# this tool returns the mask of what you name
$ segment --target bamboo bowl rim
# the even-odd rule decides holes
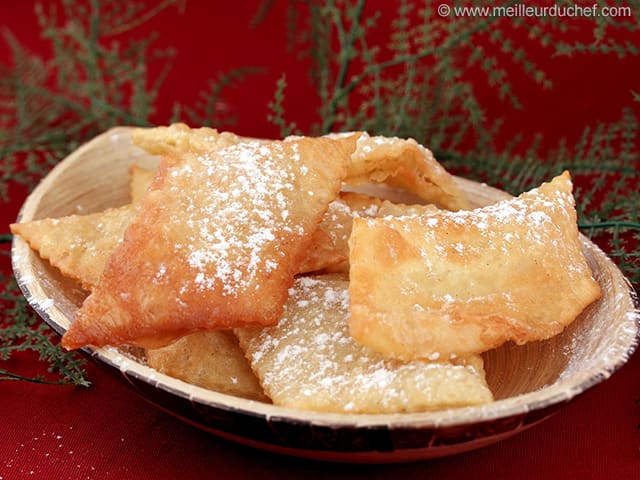
[[[86,346],[83,350],[98,360],[119,370],[126,376],[131,376],[165,391],[197,403],[249,415],[321,426],[368,428],[376,427],[399,428],[436,428],[479,423],[516,416],[567,402],[606,379],[627,362],[636,349],[640,340],[640,314],[637,296],[631,285],[611,260],[594,243],[582,236],[583,248],[592,256],[620,291],[615,298],[620,311],[616,313],[620,318],[618,328],[609,335],[616,334],[615,343],[598,357],[599,361],[587,369],[571,372],[552,384],[536,390],[482,405],[445,410],[414,413],[374,414],[348,414],[313,412],[282,407],[208,390],[165,375],[149,367],[115,347],[94,348]],[[30,260],[36,255],[22,238],[15,236],[12,247],[12,264],[18,284],[27,300],[38,314],[60,335],[65,332],[71,321],[47,293],[47,286]],[[114,143],[129,135],[130,127],[116,127],[102,134],[80,147],[59,163],[42,181],[26,200],[21,209],[18,220],[23,222],[35,219],[44,197],[69,169],[84,159],[99,145]],[[461,186],[487,189],[488,195],[498,198],[507,198],[505,192],[461,178],[455,177]]]

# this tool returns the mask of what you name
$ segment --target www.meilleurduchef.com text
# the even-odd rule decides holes
[[[506,6],[451,6],[445,3],[438,5],[437,10],[439,15],[445,17],[452,15],[456,17],[632,17],[632,11],[630,6],[602,6],[597,3],[587,6],[574,4],[570,5],[535,6],[529,5],[522,3]]]

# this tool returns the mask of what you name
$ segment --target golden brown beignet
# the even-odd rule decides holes
[[[312,236],[328,205],[337,195],[349,160],[342,149],[329,139],[302,139],[295,141],[260,144],[240,144],[209,152],[183,154],[178,158],[163,159],[153,183],[142,200],[140,214],[127,230],[123,241],[113,253],[97,286],[78,311],[71,326],[62,339],[63,347],[71,349],[87,345],[128,344],[151,348],[164,345],[187,333],[253,324],[270,325],[278,321],[290,287],[303,259]]]
[[[56,219],[48,218],[10,226],[12,233],[20,235],[42,258],[46,259],[64,275],[80,282],[83,288],[91,291],[98,282],[109,257],[122,240],[126,229],[136,216],[138,211],[137,206],[127,205],[119,208],[111,208],[101,212],[87,215],[72,215]]]
[[[347,149],[355,142],[356,148],[352,154],[345,183],[355,186],[370,183],[383,183],[412,193],[424,201],[451,210],[469,209],[469,202],[456,184],[454,179],[434,157],[432,152],[412,139],[403,139],[395,137],[370,136],[365,132],[356,132],[352,134],[340,134],[328,135],[339,139]]]
[[[454,361],[418,361],[406,362],[390,359],[356,343],[349,334],[348,325],[349,308],[348,281],[332,275],[296,278],[282,318],[276,326],[264,328],[236,329],[236,333],[251,365],[267,394],[276,405],[315,411],[354,413],[381,413],[414,412],[471,405],[492,401],[492,395],[485,381],[482,358],[478,355]]]
[[[201,387],[228,394],[265,402],[269,401],[262,390],[242,351],[239,347],[237,339],[233,333],[227,330],[219,330],[210,332],[201,332],[185,336],[171,344],[157,349],[146,349],[146,356],[148,365],[157,370],[170,376]]]
[[[584,257],[578,231],[570,175],[566,173],[516,198],[471,211],[445,212],[398,218],[355,219],[350,244],[351,333],[357,341],[387,355],[403,359],[429,358],[480,353],[511,339],[519,344],[548,338],[562,331],[588,305],[600,296],[600,290]]]
[[[133,143],[153,155],[167,155],[178,156],[185,153],[194,152],[206,152],[210,150],[243,143],[265,144],[270,140],[265,140],[239,136],[231,132],[219,132],[215,129],[207,127],[191,128],[183,123],[175,123],[168,126],[162,126],[150,128],[135,128],[131,134]]]

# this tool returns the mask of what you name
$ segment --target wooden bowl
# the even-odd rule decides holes
[[[587,308],[576,321],[561,334],[547,341],[530,343],[521,347],[510,344],[484,355],[488,382],[496,398],[495,402],[480,406],[421,413],[368,415],[315,413],[280,407],[207,390],[164,375],[146,366],[143,358],[118,348],[84,348],[94,359],[121,373],[123,378],[147,400],[181,419],[220,436],[267,450],[323,460],[358,462],[400,462],[444,456],[484,446],[517,433],[541,421],[581,393],[606,379],[628,360],[638,344],[639,314],[633,289],[618,269],[596,245],[582,237],[585,255],[603,292],[602,298]],[[19,218],[21,222],[76,213],[90,213],[129,202],[128,168],[132,161],[151,168],[158,160],[130,144],[129,128],[113,128],[79,148],[60,163],[26,200]],[[35,254],[20,237],[15,237],[11,257],[15,275],[26,298],[42,318],[58,333],[64,333],[86,293]],[[508,197],[506,193],[468,180],[457,179],[474,206],[486,205]]]

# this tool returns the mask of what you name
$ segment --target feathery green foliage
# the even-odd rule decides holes
[[[283,104],[287,84],[286,81],[286,75],[284,74],[277,80],[276,88],[273,101],[269,102],[268,106],[270,112],[266,118],[280,129],[280,133],[283,138],[288,136],[295,132],[296,128],[296,124],[293,122],[287,122],[285,119],[285,112]]]
[[[47,371],[53,375],[46,376],[40,374],[32,377],[0,368],[0,380],[26,380],[38,383],[61,384],[69,384],[83,386],[89,386],[83,367],[85,360],[76,354],[64,352],[54,341],[53,333],[46,324],[42,322],[29,306],[26,300],[18,288],[14,278],[5,276],[0,269],[0,304],[3,309],[3,315],[0,319],[0,361],[7,360],[16,352],[33,352],[37,353],[39,360],[47,365]],[[8,263],[5,253],[0,261]]]
[[[170,122],[176,122],[182,120],[191,125],[215,127],[217,128],[228,127],[236,124],[237,118],[231,115],[226,106],[222,98],[223,93],[230,87],[235,86],[248,76],[263,73],[263,69],[255,67],[245,67],[219,74],[217,78],[208,82],[207,89],[200,92],[198,98],[193,106],[185,106],[183,107],[178,104],[174,107],[174,115]]]
[[[0,156],[3,160],[0,175],[0,195],[6,198],[9,180],[32,186],[60,159],[84,141],[114,125],[148,125],[160,85],[168,72],[173,51],[167,50],[156,50],[151,47],[154,39],[150,38],[122,45],[118,40],[119,35],[139,26],[152,12],[144,12],[142,4],[92,0],[90,3],[66,1],[37,6],[36,13],[43,38],[50,42],[53,50],[52,58],[45,59],[26,51],[9,31],[4,31],[4,39],[9,46],[13,57],[13,66],[1,66],[0,81]],[[164,67],[152,86],[148,86],[148,65],[155,61],[166,61]],[[159,11],[179,2],[174,0],[160,2],[154,11]]]
[[[43,38],[51,43],[53,53],[50,59],[42,58],[25,50],[16,37],[6,30],[3,36],[11,51],[13,64],[0,67],[0,197],[7,200],[11,183],[33,187],[56,163],[84,141],[112,126],[121,124],[148,125],[160,85],[168,72],[173,51],[152,49],[153,37],[121,45],[117,36],[137,27],[161,11],[180,2],[176,0],[164,0],[148,11],[143,3],[92,0],[88,3],[66,1],[37,5],[36,14]],[[20,351],[34,351],[58,375],[61,383],[88,385],[82,369],[82,360],[75,354],[64,353],[53,341],[53,334],[44,323],[36,321],[36,316],[19,293],[14,280],[1,278],[2,298],[7,305],[0,329],[0,359],[7,360],[12,353]],[[149,86],[148,70],[150,62],[166,61],[154,84]],[[0,379],[27,378],[0,369]],[[47,382],[42,375],[29,379],[36,382]]]

